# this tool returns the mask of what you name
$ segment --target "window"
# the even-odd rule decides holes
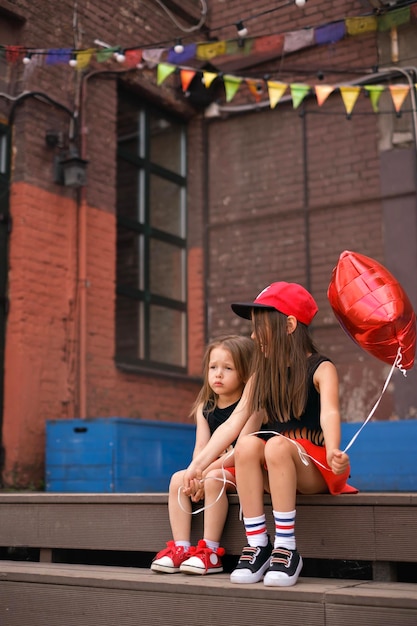
[[[187,329],[186,302],[186,136],[184,123],[150,105],[137,101],[130,95],[120,91],[118,118],[117,203],[116,345],[116,359],[121,364],[134,364],[161,370],[186,371],[186,334]]]

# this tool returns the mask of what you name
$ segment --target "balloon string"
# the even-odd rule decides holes
[[[381,400],[383,395],[387,388],[393,374],[395,367],[398,367],[403,374],[406,375],[406,371],[401,367],[402,355],[400,346],[398,349],[396,358],[391,368],[381,392],[376,402],[368,416],[364,422],[349,442],[343,451],[346,452],[352,445],[358,437],[360,433],[370,420],[374,414]]]

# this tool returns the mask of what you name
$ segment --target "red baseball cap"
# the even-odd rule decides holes
[[[286,315],[293,315],[300,322],[306,325],[311,323],[318,310],[318,307],[314,299],[306,289],[297,283],[290,283],[281,281],[272,283],[261,292],[252,303],[237,303],[231,304],[232,310],[238,315],[246,319],[251,319],[251,313],[254,308],[261,309],[276,310]]]

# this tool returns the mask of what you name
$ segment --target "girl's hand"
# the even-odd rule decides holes
[[[202,478],[202,469],[194,467],[193,463],[191,463],[184,474],[183,481],[183,491],[185,495],[190,497],[194,495],[195,491],[195,484],[200,482]]]
[[[349,465],[349,456],[345,453],[337,449],[335,449],[328,452],[327,457],[327,462],[329,466],[335,475],[341,474],[346,471]]]
[[[194,492],[192,496],[191,497],[192,502],[198,502],[203,499],[204,499],[204,481],[199,480],[195,479],[194,482]]]

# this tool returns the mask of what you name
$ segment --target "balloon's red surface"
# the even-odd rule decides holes
[[[347,334],[365,350],[382,361],[391,364],[395,362],[399,347],[401,350],[402,359],[399,366],[404,369],[411,369],[414,363],[416,340],[416,316],[407,294],[392,274],[384,267],[373,259],[351,251],[344,251],[340,256],[337,264],[333,271],[327,295],[335,315]]]

